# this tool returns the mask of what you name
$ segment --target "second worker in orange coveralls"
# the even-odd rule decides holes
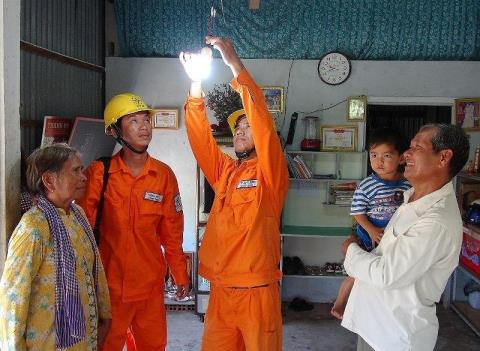
[[[228,120],[234,136],[233,141],[238,160],[232,159],[221,152],[212,136],[202,96],[201,81],[193,72],[190,65],[195,63],[195,54],[181,53],[180,59],[192,81],[189,97],[185,106],[187,131],[190,144],[198,163],[216,193],[199,253],[199,274],[211,281],[211,294],[205,318],[205,328],[202,343],[202,351],[244,350],[253,351],[276,351],[282,349],[282,324],[278,281],[282,278],[279,268],[280,250],[279,220],[288,186],[288,172],[281,146],[261,90],[255,83],[236,53],[231,40],[215,37],[207,37],[205,42],[220,51],[225,64],[230,67],[234,76],[231,86],[241,95],[244,110],[234,112]]]
[[[176,177],[167,165],[153,158],[148,154],[147,149],[152,137],[152,127],[150,123],[149,108],[139,96],[129,93],[114,96],[105,108],[104,118],[106,133],[114,137],[122,146],[122,150],[112,157],[108,172],[109,176],[104,196],[104,204],[101,219],[99,245],[102,262],[105,268],[110,293],[112,309],[112,325],[101,350],[108,351],[122,351],[128,328],[134,336],[137,351],[164,351],[166,343],[166,319],[163,286],[167,262],[171,269],[178,288],[177,296],[183,297],[187,294],[188,282],[185,257],[182,249],[183,235],[183,212]],[[85,172],[88,179],[84,197],[78,201],[85,211],[90,223],[93,228],[96,218],[103,184],[104,164],[95,160]],[[128,345],[129,351],[136,348],[131,341]]]

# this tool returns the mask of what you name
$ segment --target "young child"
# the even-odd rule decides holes
[[[383,128],[373,131],[368,146],[370,163],[373,173],[360,182],[354,194],[350,213],[358,223],[356,231],[361,247],[367,251],[371,251],[380,241],[383,234],[383,230],[396,210],[403,202],[403,192],[410,188],[408,181],[403,178],[403,154],[408,148],[407,140],[396,131],[388,128]],[[341,284],[338,295],[331,312],[334,317],[341,319],[351,290],[354,283],[354,278],[348,277]]]

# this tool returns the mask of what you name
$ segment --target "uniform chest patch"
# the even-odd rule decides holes
[[[144,199],[147,200],[155,202],[162,202],[163,198],[163,195],[158,194],[151,192],[146,191],[144,195]]]
[[[258,180],[256,179],[251,179],[249,180],[241,180],[238,184],[236,188],[238,189],[247,188],[257,187]]]

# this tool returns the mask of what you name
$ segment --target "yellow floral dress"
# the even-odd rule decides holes
[[[33,350],[43,351],[56,350],[55,321],[55,270],[54,245],[47,221],[42,212],[36,206],[24,214],[11,237],[3,274],[0,284],[0,350]],[[94,286],[94,254],[89,239],[72,211],[68,214],[62,209],[57,209],[69,234],[70,239],[76,258],[76,275],[78,282],[80,299],[83,307],[86,331],[86,337],[75,345],[64,350],[97,350],[97,329],[98,319],[111,319],[110,302],[107,283],[102,264],[98,261],[98,301]]]

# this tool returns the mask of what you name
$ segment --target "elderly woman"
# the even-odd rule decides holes
[[[0,349],[5,350],[97,350],[110,326],[110,304],[107,283],[92,231],[81,208],[72,201],[83,194],[86,180],[80,158],[76,150],[64,144],[55,144],[48,147],[35,150],[28,159],[27,182],[29,190],[36,197],[37,203],[23,215],[10,240],[8,253],[0,286]]]

